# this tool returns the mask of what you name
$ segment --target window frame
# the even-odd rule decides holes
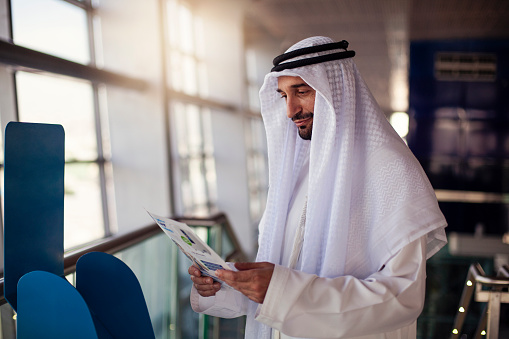
[[[75,62],[17,45],[13,42],[11,0],[0,0],[0,15],[5,13],[8,20],[0,28],[0,80],[5,90],[1,97],[3,103],[0,108],[2,112],[2,127],[5,128],[7,121],[19,121],[19,116],[17,104],[16,81],[16,73],[20,71],[48,75],[69,77],[76,79],[87,80],[91,84],[93,96],[93,105],[97,151],[97,159],[89,161],[66,161],[66,165],[78,163],[96,163],[99,170],[99,183],[101,197],[102,215],[105,237],[112,236],[117,226],[112,224],[110,214],[115,206],[110,206],[109,191],[110,182],[111,164],[110,155],[106,154],[103,142],[103,127],[101,122],[105,113],[101,106],[102,92],[106,86],[115,86],[138,91],[148,88],[148,83],[143,80],[108,71],[98,67],[96,62],[95,35],[93,22],[94,18],[94,9],[92,0],[79,1],[75,0],[61,0],[85,10],[87,18],[88,37],[90,56],[90,63],[86,65]],[[3,158],[0,165],[3,168]]]

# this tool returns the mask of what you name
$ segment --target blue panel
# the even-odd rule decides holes
[[[503,157],[500,151],[499,144],[499,138],[498,123],[491,121],[476,120],[478,121],[468,121],[468,133],[465,137],[465,146],[466,156],[471,157],[493,158]]]
[[[17,300],[16,293],[18,280],[26,273],[37,270],[45,271],[63,276],[63,238],[64,196],[64,131],[61,125],[36,124],[11,122],[7,126],[5,133],[5,166],[4,179],[5,183],[4,256],[5,261],[4,272],[4,289],[5,297],[15,311],[17,307]]]
[[[435,189],[460,190],[465,189],[464,183],[461,176],[462,164],[460,160],[451,157],[449,158],[443,158],[439,160],[432,159],[420,160],[421,165],[426,172],[429,179],[432,185]]]
[[[407,139],[409,146],[414,154],[419,158],[427,158],[433,156],[454,156],[458,155],[460,144],[460,121],[457,119],[412,119],[411,126],[412,132]],[[444,110],[434,113],[443,114],[453,114],[455,110]]]
[[[446,217],[448,224],[449,232],[474,233],[477,225],[482,223],[485,233],[491,235],[503,235],[506,231],[506,226],[508,223],[508,212],[507,207],[503,204],[495,204],[486,203],[482,204],[470,203],[440,202],[440,208]]]
[[[496,82],[465,82],[465,94],[464,107],[474,109],[483,109],[488,110],[496,108],[497,104],[501,98],[499,98],[501,91],[498,91]]]
[[[485,39],[483,40],[446,40],[424,41],[412,41],[410,45],[410,70],[409,74],[411,78],[429,77],[433,77],[434,71],[434,62],[435,52],[465,52],[488,53],[492,53],[497,55],[498,62],[497,67],[497,78],[507,78],[509,75],[509,63],[506,61],[509,60],[509,40],[505,39],[501,40],[497,39]]]
[[[155,338],[146,303],[139,283],[136,277],[129,267],[120,260],[108,254],[99,252],[92,252],[81,257],[78,261],[76,267],[76,289],[81,293],[94,317],[99,339],[110,338],[135,339],[141,338],[148,339]]]
[[[65,279],[47,272],[35,271],[25,275],[19,280],[18,293],[17,339],[98,339],[91,315],[85,302],[81,296],[72,285],[68,283]]]
[[[435,189],[444,189],[505,193],[509,192],[509,167],[506,162],[509,157],[509,39],[499,40],[470,40],[412,41],[410,47],[409,96],[410,129],[407,138],[409,146],[422,165]],[[437,52],[466,53],[488,53],[497,57],[496,76],[493,81],[440,81],[435,78],[434,62]],[[473,232],[478,222],[485,224],[488,233],[501,234],[507,232],[508,223],[506,206],[502,204],[488,204],[442,203],[441,207],[449,223],[448,232],[457,231]]]
[[[465,84],[458,82],[439,82],[434,80],[434,78],[429,78],[425,79],[411,79],[409,84],[410,88],[410,97],[409,97],[412,108],[419,110],[420,116],[425,117],[429,116],[435,109],[443,107],[463,107],[465,92]]]

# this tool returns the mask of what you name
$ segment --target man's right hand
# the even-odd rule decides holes
[[[188,270],[189,274],[194,286],[199,294],[203,297],[207,297],[214,296],[218,290],[219,291],[221,287],[220,283],[214,281],[211,277],[202,276],[200,270],[193,265],[191,265]]]

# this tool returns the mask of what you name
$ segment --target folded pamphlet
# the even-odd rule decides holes
[[[147,211],[147,212],[161,228],[166,234],[193,263],[195,267],[199,268],[203,276],[209,276],[216,281],[221,282],[224,286],[228,286],[215,275],[215,271],[218,269],[232,270],[232,267],[227,264],[219,255],[202,240],[197,235],[187,224],[163,217],[159,216]]]

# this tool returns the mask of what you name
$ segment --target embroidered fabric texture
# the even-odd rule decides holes
[[[267,134],[269,165],[269,191],[266,210],[260,226],[259,248],[257,260],[279,263],[288,206],[303,160],[308,156],[310,160],[307,208],[301,258],[296,269],[323,277],[350,275],[362,279],[375,272],[393,255],[405,246],[423,235],[427,235],[427,259],[447,243],[444,229],[447,224],[438,206],[434,192],[423,170],[406,145],[392,128],[361,77],[352,58],[322,63],[268,74],[260,91],[261,109]],[[276,91],[278,77],[284,75],[300,77],[317,91],[315,100],[312,141],[305,141],[299,137],[294,123],[286,117],[285,102]],[[247,319],[246,338],[270,338],[271,329],[254,320],[258,304],[250,302]],[[296,44],[287,51],[334,41],[324,37],[312,37]],[[322,53],[314,53],[306,57],[314,57]]]

